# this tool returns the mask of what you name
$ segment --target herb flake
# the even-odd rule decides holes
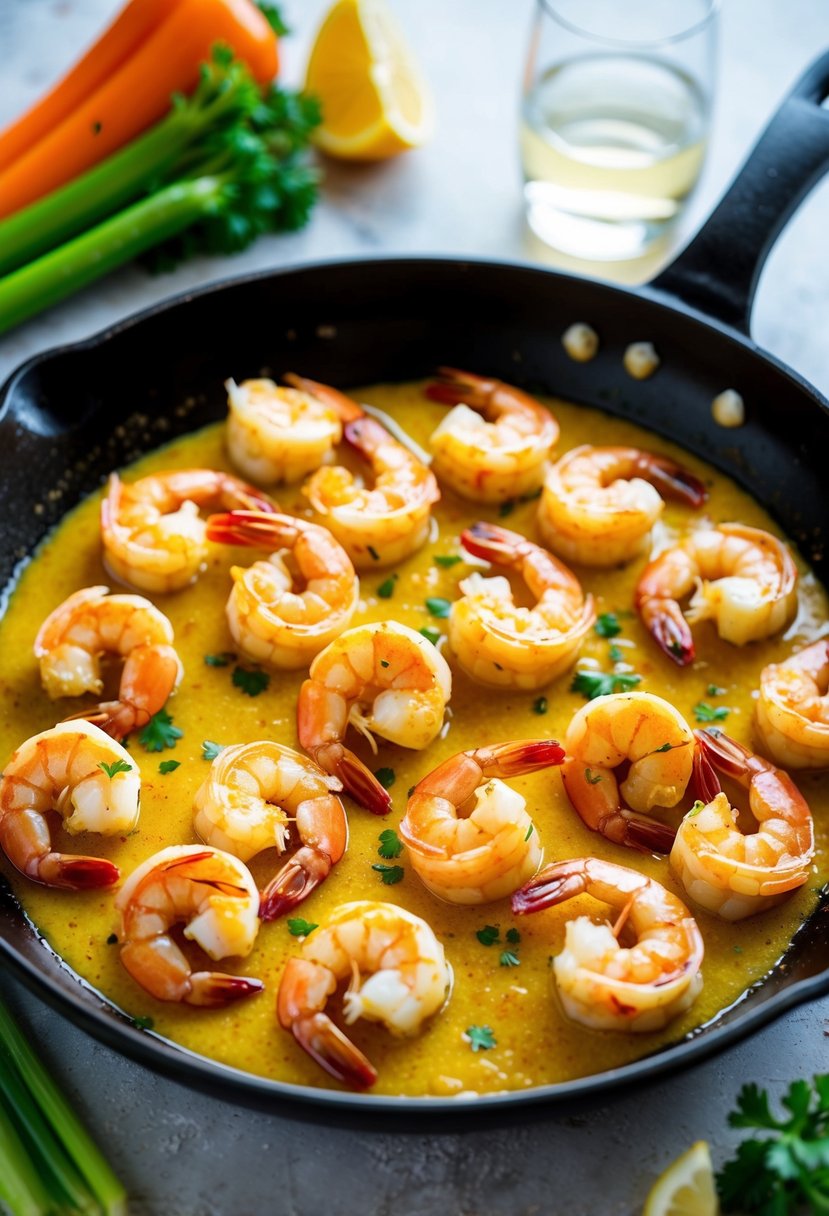
[[[544,696],[540,696],[533,701],[532,708],[533,712],[539,715],[545,715],[548,711],[548,699]]]
[[[700,701],[693,708],[693,712],[697,721],[701,723],[713,723],[725,721],[729,715],[730,711],[726,706],[714,707],[704,701]]]
[[[403,843],[394,829],[387,829],[380,833],[379,838],[380,843],[377,851],[380,856],[388,860],[399,857],[403,849]]]
[[[425,601],[426,608],[432,616],[441,619],[445,619],[449,617],[451,612],[452,604],[448,599],[441,597],[428,597]]]
[[[375,770],[374,776],[384,789],[388,790],[394,785],[396,778],[395,771],[389,767],[382,767]]]
[[[159,772],[161,775],[165,775],[176,770],[180,765],[181,762],[176,760],[166,760],[159,763]]]
[[[133,766],[122,759],[119,759],[109,764],[105,762],[100,762],[98,767],[103,770],[110,779],[114,778],[118,773],[133,771]]]
[[[201,745],[202,749],[202,758],[209,761],[214,760],[224,749],[225,745],[223,745],[211,740],[204,740]]]
[[[570,691],[579,693],[589,701],[603,695],[629,691],[635,688],[641,681],[641,676],[634,674],[622,674],[594,672],[583,670],[576,672],[570,686]]]
[[[312,931],[318,927],[318,923],[309,922],[300,917],[287,918],[287,925],[290,935],[297,937],[307,937]]]
[[[488,1026],[477,1026],[473,1025],[466,1029],[465,1036],[470,1045],[472,1051],[477,1053],[480,1050],[490,1050],[496,1046],[496,1041],[493,1030]]]
[[[375,863],[370,867],[376,872],[380,873],[382,881],[385,885],[395,885],[403,879],[405,871],[402,866],[390,866],[380,863]]]
[[[232,676],[232,684],[250,697],[256,697],[267,688],[270,682],[270,675],[266,672],[259,669],[249,669],[239,666],[235,666]]]
[[[490,925],[486,925],[477,931],[475,935],[480,944],[489,947],[498,941],[500,936],[500,929],[496,926]]]
[[[622,627],[619,622],[617,614],[613,612],[598,614],[594,627],[595,631],[600,637],[607,639],[613,638],[622,633]]]

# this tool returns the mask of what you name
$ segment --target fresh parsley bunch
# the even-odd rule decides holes
[[[735,1158],[726,1163],[716,1178],[723,1211],[751,1216],[791,1216],[829,1214],[829,1074],[815,1076],[811,1085],[806,1079],[793,1082],[781,1100],[788,1117],[777,1118],[772,1114],[767,1093],[752,1083],[745,1085],[739,1094],[736,1110],[729,1115],[729,1124],[734,1127],[759,1129],[771,1132],[769,1136],[747,1139],[740,1145]]]

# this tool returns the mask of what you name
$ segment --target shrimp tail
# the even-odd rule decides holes
[[[682,466],[666,458],[655,457],[652,453],[643,453],[643,467],[641,473],[647,481],[660,491],[663,497],[682,502],[694,508],[702,506],[708,497],[708,489],[702,481]]]
[[[670,853],[676,834],[674,829],[666,825],[656,822],[645,817],[623,812],[621,816],[624,820],[623,839],[619,842],[645,852]]]
[[[692,782],[695,793],[707,806],[721,791],[721,784],[715,768],[706,751],[706,741],[702,737],[706,732],[698,731],[694,733],[698,743],[695,750]]]
[[[298,1018],[290,1027],[296,1041],[324,1070],[337,1080],[353,1088],[363,1089],[375,1084],[378,1074],[369,1060],[322,1011]]]
[[[188,992],[183,998],[184,1003],[200,1007],[220,1007],[245,997],[256,994],[264,989],[264,983],[257,979],[229,975],[221,972],[211,972],[206,971],[193,973],[190,977],[190,987]]]
[[[425,390],[426,398],[445,404],[453,404],[464,403],[472,407],[480,406],[486,404],[495,387],[495,382],[458,369],[447,367],[438,367],[438,374],[442,379],[428,385]]]
[[[476,556],[500,565],[513,565],[520,554],[521,548],[527,546],[527,542],[523,536],[486,521],[478,521],[461,534],[461,543],[467,551]]]
[[[261,892],[259,915],[261,920],[268,922],[276,919],[302,902],[326,878],[332,867],[332,859],[325,853],[310,846],[304,846],[287,862]]]
[[[364,417],[364,412],[361,406],[336,389],[317,381],[292,373],[285,373],[282,378],[285,383],[317,399],[334,410],[343,423],[351,422]]]
[[[331,741],[308,749],[315,762],[325,771],[341,780],[344,792],[350,795],[354,800],[374,814],[381,815],[388,814],[392,806],[391,796],[374,775],[355,754],[338,741]]]
[[[57,853],[51,853],[40,859],[36,867],[36,872],[27,872],[28,876],[51,887],[58,887],[77,891],[102,888],[114,885],[120,879],[120,870],[115,864],[105,859],[88,856],[74,856]]]
[[[582,893],[587,889],[588,879],[583,867],[571,867],[567,862],[561,863],[557,862],[545,867],[520,889],[514,892],[511,898],[511,907],[514,914],[521,915],[536,912],[563,902]]]
[[[234,510],[210,515],[206,522],[206,535],[208,540],[217,543],[265,548],[285,543],[284,528],[285,519],[262,511],[244,510]]]
[[[717,728],[709,728],[693,732],[701,751],[709,765],[731,777],[739,779],[745,777],[749,761],[753,758],[751,752]]]
[[[665,597],[647,596],[640,599],[637,606],[643,622],[665,654],[681,667],[689,665],[695,659],[695,649],[692,633],[678,603]]]
[[[486,776],[492,775],[507,778],[562,764],[566,754],[564,749],[556,740],[523,740],[494,745],[490,747],[479,749],[474,753],[474,757]]]

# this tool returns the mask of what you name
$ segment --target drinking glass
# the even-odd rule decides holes
[[[524,79],[520,131],[526,214],[531,229],[547,244],[577,257],[594,260],[619,260],[640,256],[675,222],[698,178],[704,160],[714,88],[718,0],[537,0]]]

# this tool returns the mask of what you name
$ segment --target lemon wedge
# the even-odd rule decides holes
[[[318,147],[332,156],[353,160],[380,160],[421,145],[429,138],[433,127],[433,106],[429,89],[413,61],[395,21],[383,0],[338,0],[326,16],[313,44],[306,75],[305,89],[319,98],[324,116],[313,138]]]
[[[718,1216],[720,1210],[715,1185],[709,1147],[706,1141],[698,1141],[667,1168],[659,1177],[649,1193],[642,1216]]]

